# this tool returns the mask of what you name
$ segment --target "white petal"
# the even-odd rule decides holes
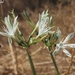
[[[18,24],[14,26],[13,29],[13,30],[14,35],[18,27]]]
[[[6,18],[5,16],[5,24],[7,28],[9,31],[12,30],[12,26],[10,22],[10,18],[9,14]]]
[[[71,57],[71,54],[69,53],[70,52],[65,49],[63,49],[63,52],[69,57]]]
[[[50,23],[52,23],[52,15],[50,18]]]
[[[7,33],[3,32],[0,32],[1,35],[6,36],[7,36]]]
[[[13,25],[13,33],[15,33],[18,27],[18,23],[17,20],[18,16],[16,17],[15,17]]]
[[[53,54],[57,54],[60,48],[61,47],[56,46],[55,50],[54,50]]]
[[[57,30],[56,34],[57,33],[58,40],[60,41],[61,39],[61,30],[59,28],[58,26]]]
[[[72,38],[73,38],[74,34],[74,32],[71,33],[65,38],[64,43],[65,43]]]
[[[75,48],[75,44],[65,44],[64,46],[66,47]]]

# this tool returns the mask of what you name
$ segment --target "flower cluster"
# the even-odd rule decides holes
[[[48,27],[49,21],[51,24],[52,18],[53,17],[49,17],[48,10],[47,11],[43,11],[42,14],[39,14],[39,18],[38,22],[37,22],[35,27],[33,31],[34,32],[35,32],[37,28],[39,30],[37,31],[38,33],[36,37],[35,38],[37,41],[37,38],[46,36],[47,37],[46,35],[52,35],[56,33],[59,41],[58,45],[57,43],[54,51],[53,54],[56,54],[61,48],[65,54],[70,57],[71,57],[71,55],[66,49],[67,47],[74,48],[75,48],[75,44],[68,44],[67,41],[71,39],[74,35],[74,33],[70,33],[65,39],[66,40],[62,41],[61,36],[61,31],[58,27],[57,31],[53,31],[52,28],[54,27],[49,25]],[[17,17],[18,19],[17,15],[15,18],[14,16],[14,20],[13,23],[9,15],[6,17],[5,16],[4,22],[6,26],[7,27],[3,27],[4,32],[0,32],[1,35],[9,37],[8,38],[9,42],[13,41],[12,40],[11,38],[15,38],[15,34],[18,27]],[[35,37],[32,37],[29,39],[33,39]]]
[[[39,19],[37,23],[35,29],[37,26],[38,30],[38,35],[36,36],[37,38],[48,34],[48,33],[53,34],[55,32],[51,30],[53,27],[49,27],[48,24],[49,20],[53,19],[52,18],[52,17],[49,18],[48,10],[45,12],[44,10],[41,15],[40,13],[39,15]]]
[[[6,36],[7,36],[10,43],[11,43],[12,39],[11,41],[11,38],[15,38],[15,34],[18,27],[18,25],[17,18],[18,18],[17,15],[14,19],[14,21],[13,23],[9,15],[8,16],[4,18],[4,23],[6,27],[3,27],[4,32],[0,32],[1,35]]]
[[[59,42],[60,43],[56,44],[56,47],[53,53],[56,54],[61,48],[65,54],[70,57],[71,57],[71,53],[70,55],[69,51],[66,50],[66,48],[70,47],[71,48],[75,48],[75,44],[67,44],[68,41],[72,38],[73,38],[74,34],[74,32],[70,33],[65,39],[64,42],[61,38],[61,31],[58,29],[57,33],[58,32],[57,34]]]

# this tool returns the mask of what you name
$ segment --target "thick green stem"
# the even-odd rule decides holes
[[[48,49],[50,53],[51,58],[55,67],[57,74],[58,75],[60,75],[58,68],[56,64],[56,62],[54,58],[51,50],[49,46]]]
[[[34,75],[36,75],[36,73],[33,62],[29,52],[27,48],[26,50],[28,57],[30,64],[33,74]]]

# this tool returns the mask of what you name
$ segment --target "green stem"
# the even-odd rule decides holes
[[[50,53],[51,58],[55,67],[57,74],[58,75],[60,75],[56,62],[54,58],[51,50],[49,46],[48,49]]]
[[[36,75],[36,73],[33,62],[28,50],[27,48],[26,50],[28,57],[30,64],[33,74],[34,75]]]

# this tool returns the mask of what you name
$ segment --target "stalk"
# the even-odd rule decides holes
[[[29,61],[32,71],[33,75],[36,75],[36,73],[34,65],[32,59],[28,50],[27,48],[26,50]]]
[[[10,53],[12,57],[12,59],[14,70],[15,75],[18,75],[18,71],[16,61],[15,55],[12,47],[12,44],[9,44],[10,49]]]
[[[55,67],[57,74],[58,75],[60,75],[56,62],[53,55],[51,50],[49,46],[48,49],[50,53],[51,58]]]

